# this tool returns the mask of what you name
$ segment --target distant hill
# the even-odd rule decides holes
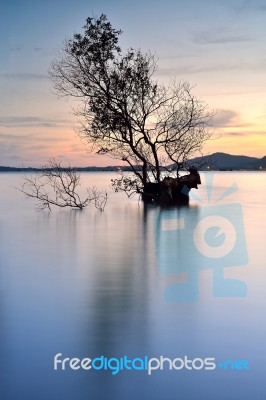
[[[24,168],[16,167],[0,166],[0,172],[21,172],[19,171],[28,172],[35,172],[40,170],[41,169],[35,168],[30,168],[32,167]]]
[[[200,157],[190,160],[189,164],[192,165],[198,166],[202,169],[225,170],[238,170],[242,169],[247,170],[259,170],[261,166],[261,168],[266,168],[266,156],[261,159],[253,157],[250,157],[242,155],[232,155],[218,152],[211,155],[207,156]]]
[[[120,170],[127,171],[131,171],[131,169],[127,166],[123,166],[119,167],[115,166],[107,166],[101,167],[93,166],[90,166],[86,167],[72,167],[77,171],[81,172],[85,172],[104,171],[102,172],[111,171],[115,171]],[[37,172],[42,170],[41,168],[25,167],[14,167],[0,166],[0,172]],[[136,167],[137,171],[141,167]]]
[[[262,158],[251,157],[242,155],[232,155],[224,153],[218,152],[213,154],[206,156],[194,158],[189,161],[188,165],[194,165],[200,169],[205,170],[209,169],[216,170],[266,170],[266,155]],[[99,167],[92,166],[88,167],[78,167],[74,168],[78,171],[83,172],[104,171],[102,172],[111,171],[115,171],[119,170],[124,171],[130,171],[129,167],[125,166],[118,167],[116,166],[111,166]],[[36,172],[41,169],[35,168],[24,168],[0,166],[0,172]],[[137,170],[141,167],[136,167]]]

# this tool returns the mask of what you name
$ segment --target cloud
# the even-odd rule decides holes
[[[37,145],[29,146],[28,149],[31,150],[36,150],[34,151],[42,150],[46,150],[50,148],[50,147],[46,145],[43,145],[39,144],[41,145]]]
[[[10,52],[18,52],[22,50],[32,50],[36,52],[42,51],[45,49],[41,47],[37,47],[27,48],[20,46],[11,46],[13,47],[9,47],[8,50]]]
[[[263,0],[244,0],[241,4],[235,7],[235,11],[238,13],[241,13],[249,11],[261,12],[265,12],[266,10],[266,6]]]
[[[177,74],[189,74],[204,73],[211,72],[226,71],[239,70],[244,69],[244,67],[243,63],[239,64],[238,63],[229,65],[227,64],[205,65],[197,65],[196,63],[192,64],[189,64],[181,66],[177,66],[170,68],[161,68],[156,71],[156,75],[163,76],[161,75],[174,76]]]
[[[249,42],[253,39],[249,37],[244,35],[230,35],[222,33],[216,33],[212,31],[206,31],[199,33],[195,33],[193,38],[193,42],[197,44],[225,44],[230,43]]]
[[[68,142],[72,140],[64,135],[58,137],[58,135],[52,136],[45,134],[28,134],[22,135],[18,134],[8,134],[0,131],[0,165],[18,165],[15,161],[25,162],[29,165],[38,165],[43,163],[57,151],[69,153],[72,154],[68,150]]]
[[[247,137],[251,138],[255,136],[258,136],[265,137],[265,132],[253,130],[252,128],[252,131],[230,131],[224,132],[223,131],[222,136],[231,137]],[[255,140],[254,138],[253,140]]]
[[[239,120],[239,114],[233,110],[221,109],[217,111],[217,112],[213,119],[213,123],[215,127],[220,127],[235,126],[236,121]]]
[[[250,132],[242,132],[238,131],[240,132],[227,132],[223,134],[223,136],[238,137],[250,136]]]
[[[70,145],[70,149],[71,153],[77,153],[84,152],[84,148],[85,148],[84,144],[80,143],[76,144],[77,143],[73,143]]]
[[[4,117],[0,118],[0,126],[7,128],[22,127],[51,127],[68,126],[72,126],[73,121],[65,119],[50,118],[48,117],[46,118],[26,116],[27,117],[15,116],[10,116],[8,117]]]
[[[223,109],[219,109],[221,110],[218,110],[213,119],[213,126],[217,128],[224,128],[228,127],[235,128],[246,128],[252,125],[242,122],[240,113],[237,112],[233,110]]]
[[[5,165],[5,159],[13,159],[11,160],[21,159],[21,156],[18,154],[21,153],[21,147],[20,143],[15,142],[9,143],[11,142],[1,142],[0,147],[1,165]]]
[[[2,73],[4,74],[0,74],[0,77],[7,79],[26,80],[44,80],[49,79],[49,75],[47,74],[28,73]]]
[[[20,134],[13,134],[0,133],[0,140],[1,146],[4,144],[9,144],[13,146],[15,144],[14,143],[39,142],[47,143],[48,142],[66,142],[66,137],[62,136],[63,137],[59,137],[58,135],[54,136],[50,136],[50,134],[48,138],[47,134],[30,134],[26,135]]]
[[[232,71],[258,71],[264,72],[266,64],[266,59],[263,58],[258,60],[251,60],[250,62],[238,61],[228,61],[215,64],[216,63],[203,64],[204,61],[199,60],[199,62],[195,62],[187,64],[179,65],[168,68],[159,68],[156,72],[156,76],[174,76],[178,74],[189,74],[204,73]]]
[[[10,134],[0,133],[0,141],[2,141],[8,139],[9,141],[15,140],[13,141],[21,140],[25,140],[30,138],[32,136],[30,135],[26,135]]]
[[[10,47],[8,50],[8,51],[13,52],[17,52],[22,50],[22,47],[18,46],[14,46],[16,47]]]

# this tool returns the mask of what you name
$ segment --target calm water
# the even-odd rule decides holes
[[[14,187],[18,186],[22,178],[20,174],[0,174],[0,260],[1,376],[1,400],[27,399],[50,400],[57,399],[76,400],[151,399],[155,400],[198,399],[265,399],[266,316],[266,263],[265,259],[266,205],[266,173],[238,173],[215,173],[211,192],[210,174],[202,175],[203,184],[196,193],[199,198],[191,201],[189,208],[161,211],[155,207],[144,208],[135,197],[129,200],[122,194],[113,194],[109,186],[113,173],[87,173],[82,175],[84,184],[106,188],[110,193],[106,209],[102,214],[91,207],[81,212],[57,209],[49,213],[36,211],[33,200],[24,198]],[[62,353],[64,357],[94,358],[103,355],[107,357],[170,357],[215,357],[217,363],[229,360],[247,360],[251,370],[226,370],[217,367],[214,371],[157,370],[150,376],[144,371],[122,371],[114,376],[108,371],[53,371],[53,359],[56,353]],[[237,238],[233,255],[224,259],[219,258],[205,259],[197,250],[202,244],[202,224],[193,237],[194,228],[207,216],[214,218],[214,214],[230,221],[228,245],[235,240],[231,227],[235,227]],[[203,237],[215,247],[222,246],[221,235],[217,237],[211,230]],[[223,199],[223,195],[234,182],[238,185],[238,190]]]

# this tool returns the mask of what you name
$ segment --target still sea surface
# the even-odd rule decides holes
[[[81,173],[83,185],[99,187],[108,191],[108,201],[104,212],[100,213],[92,206],[82,211],[55,208],[52,212],[35,210],[34,200],[25,198],[17,189],[23,179],[23,173],[0,173],[0,346],[1,363],[0,382],[0,395],[2,400],[52,400],[56,399],[75,400],[151,399],[155,400],[240,399],[264,400],[266,396],[265,374],[266,364],[266,172],[231,172],[201,173],[202,184],[192,197],[189,208],[161,210],[154,206],[144,207],[137,197],[129,199],[122,193],[114,193],[109,185],[116,173]],[[54,370],[54,356],[61,352],[63,357],[94,358],[102,356],[120,358],[126,355],[129,359],[149,357],[188,358],[215,358],[216,369],[169,370],[169,363],[165,361],[163,370],[157,369],[149,376],[146,370],[123,370],[114,375],[111,370]],[[228,360],[241,360],[233,370]],[[249,369],[241,368],[245,361]]]

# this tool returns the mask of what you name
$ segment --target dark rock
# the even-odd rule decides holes
[[[175,205],[188,204],[189,200],[189,191],[193,188],[198,189],[198,185],[202,183],[200,177],[198,170],[192,165],[189,169],[189,174],[181,177],[175,178],[169,177],[165,177],[161,183],[153,183],[149,182],[144,186],[143,191],[142,198],[144,202],[148,203],[157,202],[161,205],[165,206],[170,205]]]

